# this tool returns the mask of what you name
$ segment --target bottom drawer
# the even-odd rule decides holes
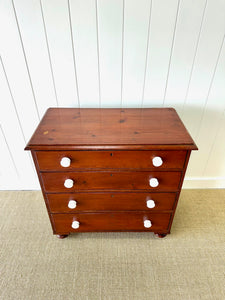
[[[144,231],[163,232],[167,232],[169,227],[170,220],[171,214],[167,213],[159,213],[137,212],[111,212],[107,213],[88,213],[66,214],[53,214],[51,215],[54,225],[56,234],[63,234],[73,232],[83,232],[106,231]]]

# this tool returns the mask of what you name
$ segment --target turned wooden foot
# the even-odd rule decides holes
[[[69,234],[64,234],[66,235],[58,235],[56,236],[60,239],[63,239],[69,236],[67,235]]]
[[[164,233],[158,234],[160,233],[155,233],[155,236],[159,238],[163,238],[168,234],[162,234]]]

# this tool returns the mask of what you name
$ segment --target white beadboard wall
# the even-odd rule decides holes
[[[30,154],[24,151],[25,145],[48,107],[175,107],[199,148],[191,157],[184,186],[188,188],[225,188],[225,7],[225,0],[49,0],[0,0],[0,189],[40,189]]]

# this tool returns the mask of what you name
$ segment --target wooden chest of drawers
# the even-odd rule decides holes
[[[62,238],[67,236],[72,232],[103,231],[151,231],[163,238],[170,231],[191,150],[197,150],[196,146],[178,116],[175,110],[171,108],[137,109],[99,109],[49,108],[25,149],[31,150],[45,201],[54,234]]]

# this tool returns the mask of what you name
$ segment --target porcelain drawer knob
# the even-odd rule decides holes
[[[155,207],[155,203],[154,200],[148,200],[147,203],[147,207],[150,208],[154,208]]]
[[[60,165],[63,167],[69,167],[71,163],[71,159],[67,157],[63,157],[60,162]]]
[[[149,181],[149,185],[152,187],[157,187],[159,184],[159,182],[157,178],[151,178]]]
[[[162,165],[163,163],[162,158],[158,156],[157,156],[153,158],[152,161],[153,165],[156,167],[158,167]]]
[[[78,221],[73,221],[71,226],[72,226],[73,229],[78,229],[80,224]]]
[[[64,183],[64,186],[67,188],[72,188],[73,187],[74,181],[71,179],[66,179]]]
[[[144,226],[145,228],[149,228],[153,225],[152,224],[150,220],[145,220],[144,222]]]
[[[70,200],[68,204],[68,206],[71,210],[72,209],[76,208],[77,204],[78,203],[74,200]]]

